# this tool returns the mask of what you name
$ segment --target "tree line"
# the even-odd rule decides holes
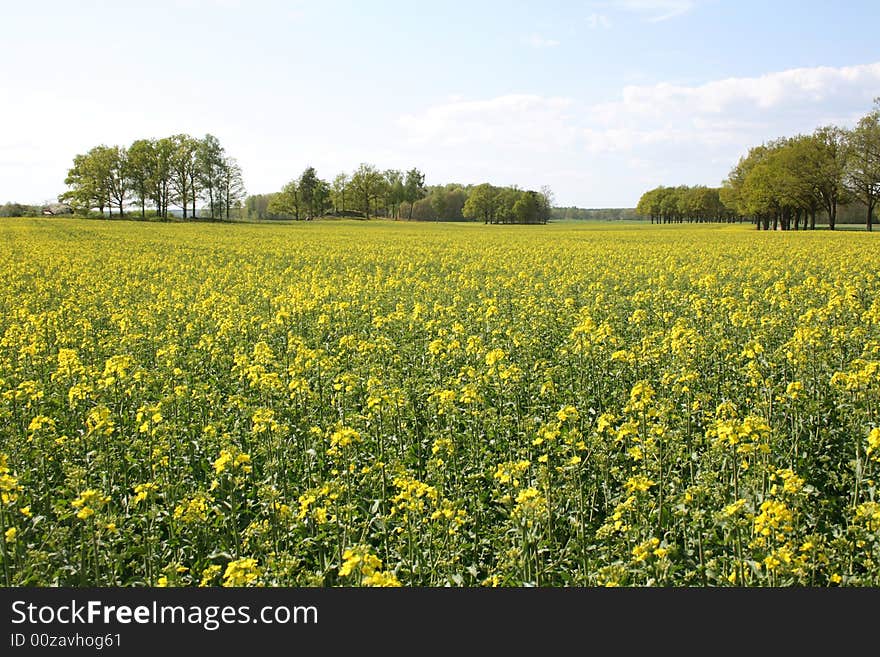
[[[330,214],[337,216],[361,216],[368,219],[372,216],[387,216],[399,219],[402,209],[408,204],[410,220],[414,203],[425,194],[424,174],[415,167],[404,173],[395,169],[381,171],[372,164],[363,163],[352,173],[341,172],[330,181],[319,178],[314,166],[307,166],[300,176],[291,180],[278,192],[267,195],[259,195],[246,199],[245,206],[249,211],[253,208],[259,214],[258,218],[291,218],[297,220],[309,220]]]
[[[87,214],[94,210],[112,217],[115,209],[120,217],[131,204],[138,207],[142,218],[147,218],[147,208],[156,217],[168,220],[169,208],[179,208],[184,219],[197,217],[197,203],[201,202],[208,211],[211,219],[230,218],[231,209],[239,207],[245,192],[241,169],[236,160],[228,155],[217,138],[207,133],[201,140],[184,133],[164,138],[135,140],[129,147],[100,145],[74,157],[73,166],[69,169],[65,182],[69,189],[57,197],[60,201],[70,204],[75,212]]]
[[[721,189],[704,186],[690,186],[683,185],[674,187],[661,186],[643,193],[636,208],[636,214],[649,217],[652,223],[662,223],[734,221],[741,218],[733,211],[724,205],[721,199]]]
[[[259,220],[272,219],[310,220],[323,216],[371,218],[380,217],[418,221],[482,221],[486,223],[546,223],[550,217],[552,194],[547,186],[540,191],[522,190],[514,186],[500,187],[485,183],[474,185],[451,184],[430,186],[425,184],[425,174],[416,167],[405,171],[394,169],[381,170],[369,163],[362,163],[355,171],[338,173],[331,181],[320,178],[313,166],[307,166],[300,176],[291,180],[275,193],[250,195],[245,199],[244,209],[246,217]]]
[[[551,220],[580,221],[629,221],[640,219],[634,208],[581,208],[576,206],[560,207],[551,208]]]
[[[837,225],[840,207],[859,203],[864,209],[864,220],[867,231],[872,231],[874,210],[880,197],[880,98],[877,98],[874,110],[865,115],[850,129],[832,125],[821,126],[811,134],[779,138],[751,148],[734,166],[720,188],[696,187],[658,187],[643,193],[636,209],[637,213],[659,223],[691,221],[753,221],[759,230],[816,229],[817,214],[823,213],[831,230]]]

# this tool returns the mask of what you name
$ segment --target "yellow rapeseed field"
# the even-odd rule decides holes
[[[880,584],[880,501],[876,492],[880,455],[880,245],[873,235],[850,232],[766,233],[739,226],[502,225],[314,222],[291,225],[157,224],[58,219],[0,221],[0,582],[9,585],[311,586],[364,585],[875,586]]]

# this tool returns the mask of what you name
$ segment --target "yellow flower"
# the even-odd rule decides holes
[[[134,486],[135,497],[132,503],[137,504],[147,499],[147,498],[157,487],[156,483],[151,482],[140,484]]]
[[[89,489],[82,492],[76,499],[71,502],[71,505],[78,510],[76,517],[82,520],[86,520],[95,514],[95,509],[103,506],[111,499],[94,489]]]
[[[630,493],[638,491],[639,492],[643,492],[647,491],[657,483],[643,475],[634,475],[628,479],[624,484],[624,488]]]
[[[487,365],[491,367],[495,365],[505,358],[505,352],[501,349],[497,348],[487,352],[485,357],[485,361]]]
[[[876,427],[871,430],[868,436],[867,441],[868,445],[866,450],[867,456],[873,456],[874,460],[880,461],[880,427]]]
[[[210,565],[203,570],[201,580],[198,586],[202,587],[211,586],[211,583],[215,580],[222,570],[221,565]]]
[[[556,415],[557,419],[561,422],[565,422],[568,418],[575,420],[579,419],[579,414],[577,410],[574,406],[568,405],[557,411]]]
[[[11,527],[5,531],[5,538],[7,542],[11,542],[15,541],[18,531],[16,527]]]
[[[222,586],[227,587],[240,587],[249,585],[255,582],[261,575],[256,559],[252,558],[242,558],[237,560],[229,562],[224,573]]]
[[[221,474],[228,470],[237,470],[243,473],[247,473],[251,472],[251,459],[249,455],[239,451],[234,447],[229,449],[221,449],[220,454],[213,464],[214,469],[216,474]]]

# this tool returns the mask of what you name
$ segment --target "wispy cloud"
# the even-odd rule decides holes
[[[586,20],[587,24],[590,29],[610,29],[612,22],[606,15],[598,13],[591,13]]]
[[[640,14],[647,22],[661,22],[687,13],[693,9],[699,4],[699,0],[610,0],[600,4],[615,9]]]
[[[454,101],[434,106],[421,113],[401,116],[399,122],[410,142],[457,148],[466,145],[495,145],[502,144],[507,148],[545,149],[562,147],[576,137],[576,128],[573,123],[574,119],[568,112],[573,103],[572,99],[525,94],[510,94],[490,99]]]
[[[515,94],[480,100],[456,100],[432,107],[420,113],[403,116],[399,121],[409,138],[423,143],[438,140],[447,144],[460,144],[469,142],[532,145],[547,142],[571,145],[578,140],[591,151],[629,150],[641,144],[678,143],[739,143],[743,140],[759,138],[762,130],[779,129],[783,134],[792,130],[810,129],[825,116],[848,120],[856,113],[867,111],[880,85],[880,62],[846,67],[821,67],[790,69],[754,77],[726,78],[695,85],[665,83],[624,86],[618,100],[579,107],[572,98]]]
[[[534,48],[550,48],[560,46],[560,41],[546,38],[538,34],[532,34],[520,40],[525,44]]]

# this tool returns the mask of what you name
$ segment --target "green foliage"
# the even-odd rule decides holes
[[[106,208],[112,218],[114,206],[119,216],[124,214],[128,205],[134,201],[139,208],[141,219],[152,215],[167,220],[170,206],[180,207],[184,218],[196,217],[198,201],[207,203],[207,215],[211,218],[230,217],[230,209],[239,206],[245,194],[241,170],[235,159],[228,156],[217,138],[209,134],[200,140],[185,134],[178,134],[168,138],[135,140],[129,147],[100,145],[83,154],[76,155],[65,179],[68,189],[59,196],[59,200],[70,203],[79,214],[87,214],[96,209],[102,217]]]
[[[40,207],[13,202],[8,202],[0,205],[0,217],[5,218],[15,217],[36,216],[40,215]]]

